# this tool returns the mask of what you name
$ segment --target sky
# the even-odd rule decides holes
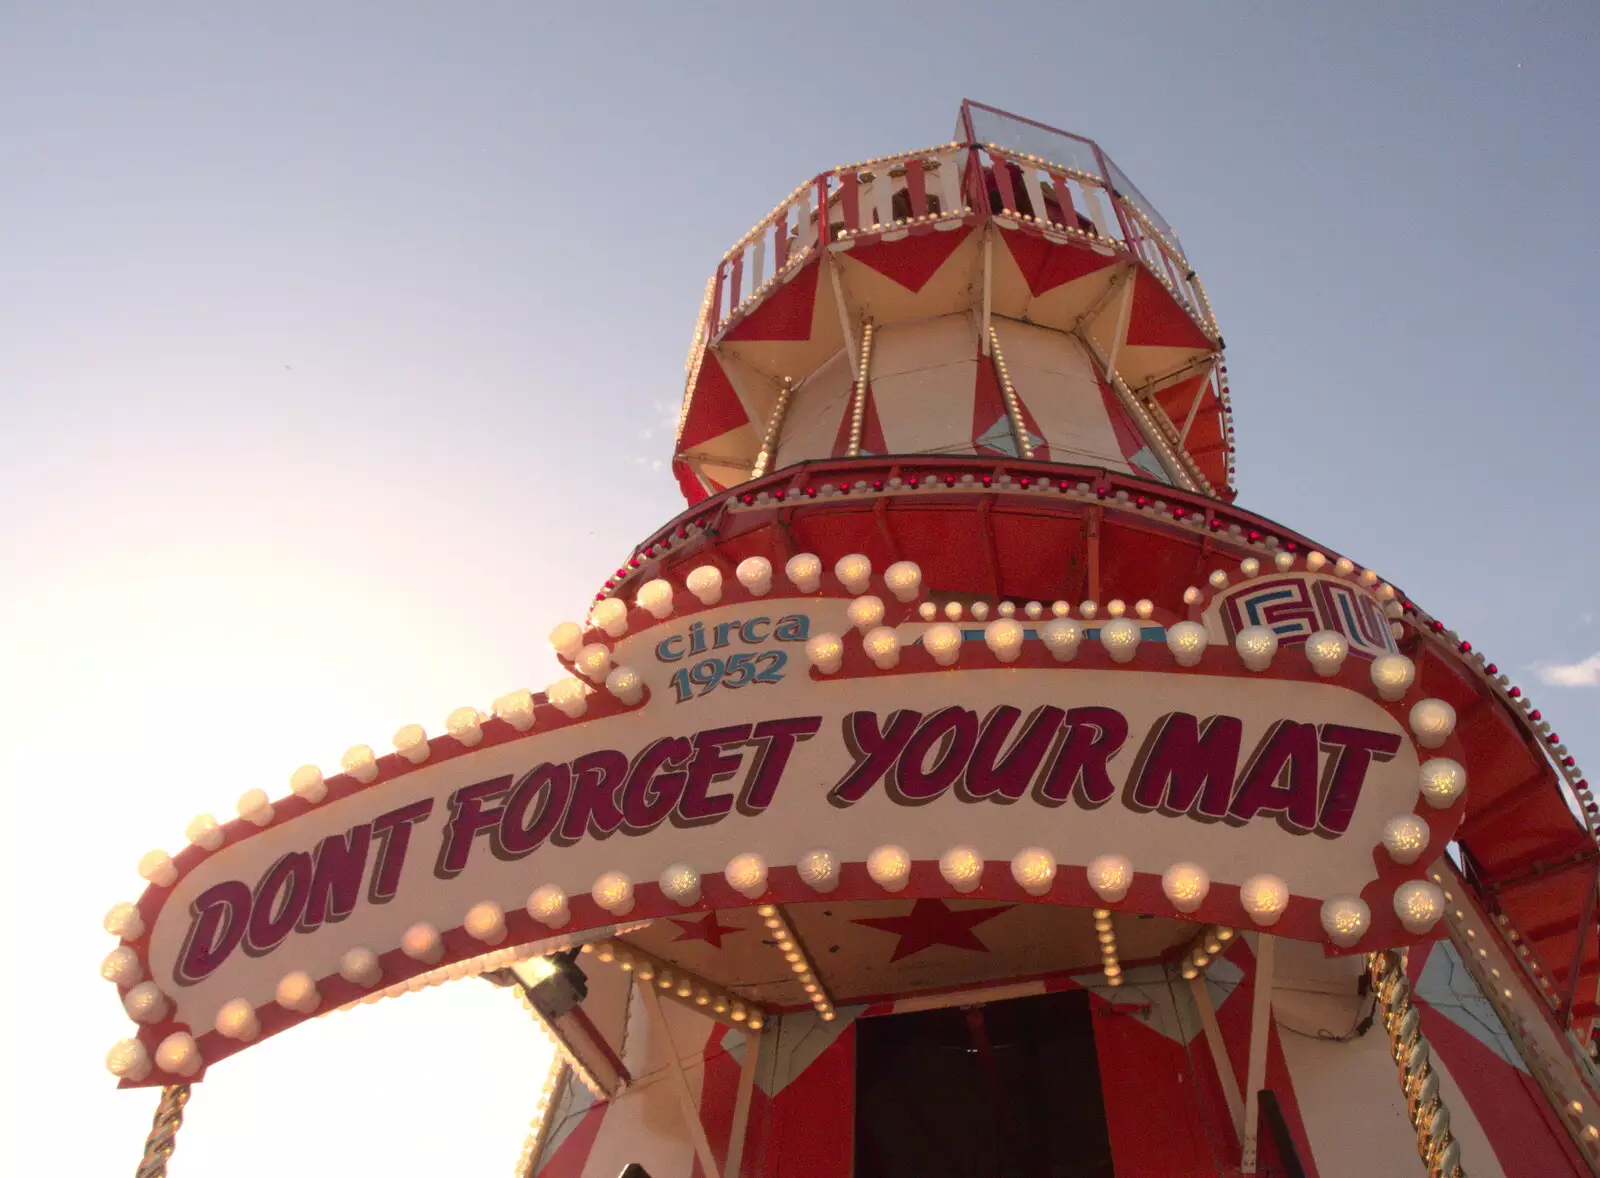
[[[1096,137],[1180,232],[1224,329],[1240,445],[1239,501],[1377,569],[1527,685],[1579,758],[1600,767],[1600,532],[1589,496],[1600,410],[1592,375],[1600,309],[1598,6],[1573,3],[1121,4],[543,4],[479,2],[84,3],[6,0],[0,15],[0,778],[12,824],[0,865],[14,920],[0,980],[0,1056],[10,1061],[0,1119],[18,1168],[115,1173],[136,1163],[155,1095],[116,1091],[100,1060],[129,1027],[97,964],[113,942],[98,927],[109,904],[138,895],[137,857],[257,785],[282,794],[289,771],[391,733],[555,676],[544,637],[681,500],[666,468],[686,349],[705,280],[726,247],[804,178],[843,162],[944,141],[963,95]],[[473,980],[317,1021],[225,1062],[194,1093],[172,1174],[511,1173],[545,1069],[542,1042],[507,993]]]

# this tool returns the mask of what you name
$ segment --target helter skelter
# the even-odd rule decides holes
[[[105,921],[120,942],[103,963],[137,1029],[107,1060],[124,1084],[164,1090],[141,1174],[161,1174],[191,1085],[232,1054],[330,1009],[478,974],[515,993],[557,1049],[518,1173],[548,1178],[800,1176],[1553,1175],[1600,1173],[1600,1091],[1587,1047],[1597,1008],[1595,800],[1560,738],[1503,673],[1377,573],[1234,503],[1233,439],[1222,334],[1176,234],[1096,143],[968,101],[952,142],[835,168],[798,187],[726,254],[708,286],[690,356],[673,469],[691,507],[628,555],[578,623],[551,632],[566,678],[447,716],[443,734],[402,727],[389,754],[356,745],[332,777],[304,766],[280,798],[250,789],[230,822],[197,817],[182,851],[142,859],[147,891]]]

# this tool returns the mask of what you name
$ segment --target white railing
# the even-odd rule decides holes
[[[862,161],[825,172],[796,188],[727,251],[710,282],[694,337],[696,353],[726,325],[823,247],[847,248],[852,239],[868,234],[893,238],[925,227],[952,228],[975,210],[1034,224],[1047,234],[1062,234],[1129,251],[1170,291],[1200,327],[1215,339],[1219,330],[1202,286],[1162,223],[1146,213],[1139,200],[1121,194],[1106,177],[991,144],[949,144]]]

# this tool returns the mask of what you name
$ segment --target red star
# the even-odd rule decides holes
[[[717,921],[715,913],[708,913],[699,919],[687,920],[672,919],[672,923],[677,924],[683,931],[673,941],[702,940],[714,947],[721,948],[723,934],[744,931],[736,926],[722,926]]]
[[[856,919],[853,923],[896,934],[900,938],[889,961],[894,962],[927,948],[939,945],[985,952],[989,951],[972,930],[978,925],[1009,909],[1013,905],[1002,905],[954,910],[938,899],[918,899],[910,913],[895,917]]]

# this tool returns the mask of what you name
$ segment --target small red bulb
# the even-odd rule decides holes
[[[981,478],[981,484],[985,487],[990,487],[993,481],[992,476],[984,475]]]
[[[1485,668],[1486,672],[1491,675],[1494,675],[1498,673],[1498,668],[1496,664],[1492,663],[1488,663]]]
[[[1529,718],[1536,722],[1543,718],[1540,710],[1536,709],[1529,713]]]
[[[1028,477],[1024,476],[1019,479],[1019,484],[1022,489],[1028,489],[1031,485],[1031,481]]]
[[[957,481],[954,475],[946,475],[944,478],[944,482],[947,487],[953,487]]]
[[[874,491],[881,492],[884,488],[884,484],[882,480],[874,480],[872,486]]]
[[[811,486],[804,487],[804,494],[809,498],[815,498],[817,493],[816,488]]]
[[[1511,698],[1519,698],[1522,694],[1519,687],[1513,686],[1508,689],[1508,696]]]
[[[773,495],[774,500],[780,502],[785,500],[786,492],[781,489],[774,492]]]
[[[1471,653],[1472,649],[1472,644],[1467,641],[1461,641],[1458,648],[1461,653]]]

